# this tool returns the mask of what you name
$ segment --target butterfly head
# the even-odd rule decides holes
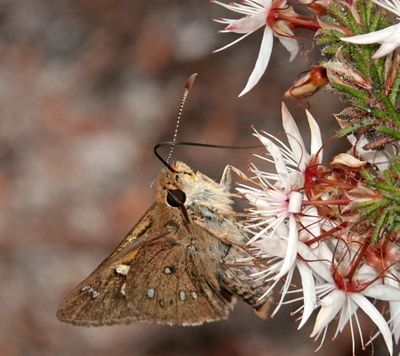
[[[221,212],[227,212],[231,210],[232,201],[230,197],[230,193],[222,186],[200,172],[194,172],[189,166],[182,162],[177,161],[171,164],[169,169],[162,170],[159,178],[158,193],[168,206],[175,208],[185,206],[189,209],[199,209],[206,213],[205,209],[210,210],[218,210]]]
[[[163,169],[159,177],[158,188],[158,193],[169,206],[173,207],[177,207],[185,205],[187,198],[188,191],[190,190],[189,187],[195,184],[198,179],[196,173],[188,166],[182,162],[174,162],[170,165],[170,169]]]

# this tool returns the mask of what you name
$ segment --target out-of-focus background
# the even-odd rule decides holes
[[[172,138],[178,105],[186,78],[195,71],[199,74],[186,106],[179,139],[184,140],[232,145],[256,144],[251,135],[251,125],[281,135],[280,116],[281,95],[308,65],[302,56],[289,64],[286,51],[276,41],[269,69],[261,82],[251,93],[240,99],[236,96],[243,88],[255,62],[261,34],[257,34],[226,51],[213,55],[210,51],[232,40],[234,36],[216,34],[217,26],[210,19],[227,14],[207,1],[163,0],[0,0],[0,355],[188,355],[311,355],[316,347],[308,338],[311,325],[298,332],[295,321],[288,316],[290,309],[283,309],[274,320],[259,321],[249,308],[240,302],[229,320],[193,328],[169,327],[148,324],[95,328],[81,328],[61,323],[55,317],[57,305],[62,296],[89,273],[119,242],[153,201],[154,193],[150,186],[162,164],[153,156],[153,145]],[[208,150],[200,148],[179,147],[174,156],[217,180],[227,162],[245,170],[251,157],[249,151]],[[312,112],[322,125],[325,139],[333,135],[336,125],[331,114],[340,110],[340,103],[330,94],[319,93],[310,100]],[[345,336],[332,344],[329,339],[319,353],[323,355],[351,355],[350,338]],[[303,109],[288,103],[307,139],[309,135]],[[330,146],[326,150],[328,157],[336,150]]]

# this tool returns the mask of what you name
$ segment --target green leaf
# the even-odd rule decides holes
[[[397,140],[400,140],[400,131],[397,130],[393,128],[385,126],[379,126],[375,129],[379,132],[385,135],[393,138]]]

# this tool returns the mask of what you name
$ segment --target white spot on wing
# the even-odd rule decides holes
[[[125,265],[121,264],[123,265],[118,265],[115,270],[118,274],[126,276],[128,274],[130,267],[129,265]]]
[[[180,292],[179,290],[179,298],[181,301],[185,301],[186,299],[186,294],[185,292],[181,290]]]
[[[121,287],[120,291],[123,296],[126,296],[126,292],[125,287],[126,289],[126,283],[123,283]]]
[[[155,288],[149,288],[147,291],[147,297],[150,299],[154,298],[155,294]]]
[[[81,288],[80,291],[83,293],[87,293],[93,299],[95,299],[99,297],[100,295],[100,293],[94,289],[94,288],[89,285]]]

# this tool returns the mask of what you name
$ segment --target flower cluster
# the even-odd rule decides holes
[[[258,157],[264,166],[251,164],[252,176],[237,188],[251,206],[245,221],[245,227],[250,237],[249,246],[265,268],[254,277],[265,281],[265,298],[281,285],[280,298],[275,307],[273,315],[285,304],[302,301],[301,306],[293,314],[299,316],[299,329],[317,312],[311,337],[324,341],[329,325],[337,321],[334,338],[348,326],[351,332],[354,355],[356,336],[363,347],[381,334],[390,354],[400,339],[400,160],[398,154],[400,147],[400,33],[400,0],[300,0],[290,3],[285,0],[244,0],[240,3],[225,3],[214,0],[212,2],[243,16],[237,19],[223,18],[214,21],[225,25],[221,33],[239,33],[243,36],[216,51],[223,50],[240,41],[259,29],[263,29],[263,37],[256,64],[240,97],[253,89],[262,77],[268,66],[275,36],[290,53],[290,61],[296,57],[300,48],[295,32],[300,27],[314,31],[314,41],[321,46],[322,59],[301,76],[282,96],[309,106],[307,98],[327,85],[348,104],[343,111],[334,115],[341,128],[336,135],[348,138],[351,147],[324,163],[323,158],[323,142],[318,124],[307,110],[306,114],[311,133],[311,148],[307,150],[296,123],[284,104],[282,108],[282,122],[288,144],[263,131],[253,133],[267,149],[267,154]],[[358,315],[362,312],[367,315],[377,327],[367,332]],[[302,286],[293,290],[294,276],[298,272]],[[294,293],[302,294],[293,300]],[[271,164],[276,168],[271,173]]]
[[[311,134],[311,147],[308,153],[295,121],[283,104],[282,109],[282,121],[289,145],[265,132],[254,134],[266,148],[268,154],[258,157],[266,164],[274,164],[275,172],[270,172],[254,164],[250,167],[253,175],[246,184],[241,184],[238,190],[252,206],[245,226],[252,237],[249,243],[257,257],[263,259],[267,267],[255,277],[266,281],[265,297],[282,281],[281,295],[273,314],[277,312],[282,304],[302,300],[302,305],[295,314],[301,312],[299,329],[307,322],[315,310],[319,309],[311,336],[323,342],[329,325],[334,319],[338,318],[335,336],[349,323],[353,340],[353,354],[357,329],[363,347],[365,343],[358,314],[361,310],[372,320],[383,337],[389,351],[393,349],[393,334],[396,344],[400,338],[400,289],[399,276],[400,250],[398,244],[388,239],[382,239],[376,244],[371,244],[371,230],[363,223],[359,213],[350,208],[361,202],[373,201],[380,195],[365,185],[361,172],[369,163],[349,153],[338,154],[329,164],[322,163],[322,142],[320,130],[311,114],[306,112]],[[301,289],[291,290],[294,274],[297,269],[301,279]],[[389,313],[383,315],[376,305],[378,301],[388,303]],[[302,292],[302,297],[291,300],[285,300],[295,292]]]

